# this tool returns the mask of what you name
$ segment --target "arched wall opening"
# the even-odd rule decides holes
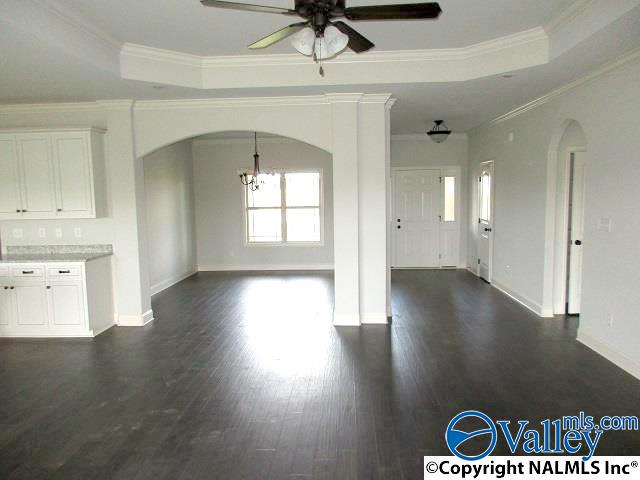
[[[296,173],[317,173],[319,181],[318,219],[319,241],[299,242],[286,242],[286,228],[283,232],[283,242],[251,243],[248,237],[249,212],[246,208],[246,192],[238,177],[238,171],[250,170],[253,161],[254,145],[253,131],[230,131],[212,133],[180,141],[157,149],[143,157],[150,292],[154,294],[198,271],[273,270],[333,270],[333,181],[332,156],[324,150],[294,139],[257,131],[262,172],[276,172],[288,175],[291,181]],[[279,213],[285,221],[289,212],[289,222],[281,222],[289,229],[294,226],[295,214],[281,206],[280,210],[272,209],[268,213]]]
[[[551,307],[553,314],[565,314],[567,309],[567,294],[569,274],[569,262],[570,242],[569,233],[571,218],[571,199],[573,176],[572,158],[578,154],[587,153],[587,143],[583,128],[577,120],[567,119],[561,125],[552,139],[550,146],[550,171],[555,179],[555,183],[549,187],[555,190],[555,203],[551,205],[553,216],[552,274]],[[584,203],[573,208],[581,208],[584,213]]]

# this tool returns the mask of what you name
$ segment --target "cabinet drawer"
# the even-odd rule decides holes
[[[81,268],[77,264],[72,266],[59,266],[47,267],[47,278],[52,279],[64,277],[77,277],[81,275]]]
[[[31,278],[44,279],[44,268],[40,266],[25,266],[23,267],[15,267],[12,269],[13,277],[18,278],[24,279]]]

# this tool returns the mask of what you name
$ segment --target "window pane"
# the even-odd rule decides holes
[[[287,241],[313,241],[318,242],[321,240],[320,235],[320,217],[319,208],[299,208],[297,209],[287,209],[286,213],[287,227]]]
[[[258,176],[259,185],[259,189],[255,191],[251,191],[248,187],[247,202],[248,207],[279,207],[281,204],[280,174],[276,174],[272,175],[268,174],[262,174]]]
[[[248,214],[247,218],[248,224],[248,242],[278,242],[282,240],[281,229],[281,209],[260,209],[258,210],[248,210]]]
[[[444,176],[444,221],[451,222],[455,221],[455,176]]]
[[[317,172],[309,172],[305,173],[285,173],[286,189],[286,206],[320,206],[320,174]]]
[[[490,203],[491,195],[491,190],[490,175],[484,172],[481,177],[480,192],[480,219],[486,222],[490,222],[491,210],[490,212],[491,207]]]

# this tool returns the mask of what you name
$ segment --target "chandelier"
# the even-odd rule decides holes
[[[240,173],[240,178],[242,185],[247,186],[251,191],[255,191],[259,189],[259,184],[258,177],[260,174],[260,157],[258,153],[257,140],[257,132],[254,132],[254,153],[253,157],[254,161],[254,166],[252,174],[248,174],[247,172]]]

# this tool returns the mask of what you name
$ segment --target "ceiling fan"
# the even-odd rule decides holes
[[[425,3],[346,7],[345,0],[295,0],[294,8],[290,9],[268,6],[231,2],[223,0],[200,0],[204,6],[302,17],[304,21],[291,24],[249,45],[249,49],[260,49],[268,47],[292,35],[292,43],[297,50],[306,55],[313,55],[316,60],[330,58],[348,47],[356,53],[362,53],[372,48],[374,44],[343,21],[334,21],[335,18],[345,18],[350,21],[381,20],[437,19],[442,11],[438,3],[433,2]]]

